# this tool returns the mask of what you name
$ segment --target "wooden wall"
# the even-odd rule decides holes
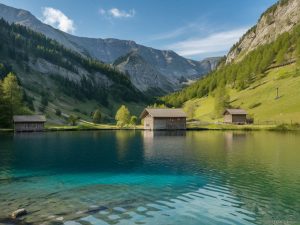
[[[246,119],[246,115],[237,115],[225,114],[224,117],[224,122],[227,123],[245,124],[247,122]]]
[[[20,123],[15,123],[14,128],[15,126],[15,131],[18,132],[27,132],[25,131],[29,132],[42,131],[44,130],[44,123],[40,122],[32,122],[28,123],[22,122]]]
[[[152,118],[151,116],[147,116],[144,120],[144,129],[149,130],[185,130],[186,128],[186,118]]]

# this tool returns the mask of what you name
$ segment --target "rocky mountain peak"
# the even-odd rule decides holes
[[[247,32],[240,40],[237,44],[235,44],[228,54],[227,57],[226,63],[228,63],[241,60],[247,53],[253,50],[259,46],[272,42],[282,33],[291,31],[300,21],[300,0],[281,0],[269,8],[261,17],[256,25],[247,31]]]

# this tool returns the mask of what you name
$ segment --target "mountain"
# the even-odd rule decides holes
[[[121,57],[116,60],[113,65],[115,67],[127,74],[130,78],[133,84],[137,87],[142,91],[146,91],[157,90],[162,92],[158,94],[165,94],[172,91],[173,87],[166,77],[156,70],[137,52],[133,51],[124,56]]]
[[[31,110],[40,113],[46,113],[49,121],[62,122],[62,118],[56,116],[55,114],[58,109],[67,115],[75,114],[83,118],[90,119],[90,113],[100,107],[104,117],[109,121],[113,119],[115,111],[122,104],[130,105],[132,109],[142,108],[148,102],[148,98],[134,86],[127,75],[117,70],[111,66],[99,61],[79,54],[67,48],[55,41],[46,37],[42,34],[38,33],[20,25],[10,24],[0,18],[0,78],[6,76],[8,72],[12,71],[16,74],[24,92],[25,102],[30,103]]]
[[[242,108],[247,110],[254,119],[259,120],[260,123],[268,121],[275,121],[278,123],[291,123],[291,121],[300,123],[300,40],[300,22],[299,18],[300,4],[299,0],[281,0],[263,13],[257,24],[243,35],[239,42],[233,46],[226,58],[219,65],[217,69],[201,79],[180,91],[168,95],[161,98],[167,105],[178,107],[185,107],[190,114],[190,118],[213,122],[221,120],[221,112],[225,107]]]
[[[121,71],[129,75],[131,80],[136,87],[139,87],[140,90],[150,92],[154,90],[160,94],[166,93],[174,91],[174,85],[172,84],[177,84],[177,88],[181,85],[182,81],[186,81],[188,79],[197,79],[198,75],[194,75],[184,76],[179,73],[174,74],[168,77],[164,75],[163,71],[161,72],[156,69],[145,59],[142,56],[139,51],[132,51],[126,55],[118,58],[112,65],[117,68]],[[219,57],[214,58],[209,58],[204,60],[200,62],[202,68],[205,68],[208,72],[214,69],[219,61]],[[176,54],[170,50],[168,53],[168,57],[174,59],[176,62]],[[179,61],[176,65],[176,66],[180,65]],[[180,68],[180,66],[176,70],[177,72]],[[193,63],[191,60],[189,63]],[[159,61],[156,62],[159,63]]]
[[[81,54],[82,55],[91,57],[107,63],[112,64],[121,57],[125,57],[133,52],[141,58],[145,63],[146,68],[139,65],[133,65],[131,60],[129,65],[122,64],[119,68],[122,70],[128,68],[130,77],[137,88],[143,91],[147,91],[149,89],[153,89],[153,85],[162,92],[169,92],[174,90],[180,88],[181,84],[179,80],[182,76],[186,79],[193,79],[201,77],[214,69],[219,58],[208,59],[201,62],[184,58],[171,51],[163,51],[143,46],[138,44],[133,41],[113,39],[111,38],[107,39],[79,37],[63,32],[43,23],[32,15],[30,12],[0,4],[0,17],[11,23],[19,24],[41,33],[48,37],[57,41],[66,47]],[[145,76],[149,80],[154,79],[157,84],[157,86],[153,83],[143,83]]]
[[[276,40],[278,36],[286,32],[290,32],[300,21],[300,0],[281,0],[276,3],[263,13],[259,20],[257,24],[250,29],[240,40],[237,44],[234,45],[230,51],[227,56],[227,63],[243,59],[245,55],[258,47],[272,42]]]

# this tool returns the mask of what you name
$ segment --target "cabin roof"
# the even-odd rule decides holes
[[[223,114],[225,114],[227,112],[232,115],[247,115],[248,114],[245,110],[241,109],[226,109]]]
[[[16,122],[46,122],[46,117],[43,115],[15,115],[17,116],[13,116],[13,121]]]
[[[141,113],[140,118],[145,118],[148,114],[152,116],[152,117],[161,118],[185,118],[187,117],[185,112],[180,108],[173,109],[167,108],[145,108],[143,112]]]

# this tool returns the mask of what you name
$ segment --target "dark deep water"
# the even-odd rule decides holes
[[[222,132],[214,131],[177,133],[163,132],[156,133],[136,131],[90,131],[88,132],[56,132],[52,133],[0,134],[0,224],[8,223],[7,217],[13,211],[19,208],[26,208],[30,213],[23,218],[23,222],[38,224],[64,224],[71,225],[100,224],[186,224],[300,224],[300,133],[256,132]]]

